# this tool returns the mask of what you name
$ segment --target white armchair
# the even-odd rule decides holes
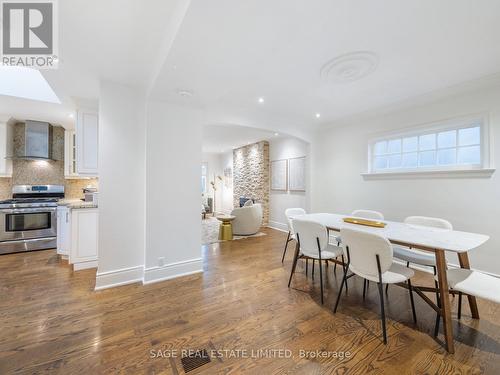
[[[236,217],[232,223],[233,229],[233,233],[236,235],[250,235],[254,234],[258,232],[262,224],[262,208],[261,204],[256,203],[258,204],[254,204],[233,209],[231,215]]]

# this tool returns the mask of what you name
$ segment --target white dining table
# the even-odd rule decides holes
[[[316,213],[292,217],[295,219],[302,219],[314,221],[322,224],[330,231],[339,231],[346,227],[377,234],[387,238],[391,243],[434,253],[436,257],[436,265],[440,295],[440,306],[431,305],[443,317],[445,342],[448,352],[454,353],[453,331],[451,321],[451,309],[447,276],[447,265],[445,257],[445,251],[457,253],[460,266],[467,269],[471,268],[467,252],[482,245],[489,239],[488,235],[414,225],[399,222],[383,221],[387,225],[383,228],[379,228],[343,222],[344,218],[353,216],[329,213]],[[473,318],[479,318],[476,300],[474,296],[467,296]],[[430,299],[419,293],[430,304]]]

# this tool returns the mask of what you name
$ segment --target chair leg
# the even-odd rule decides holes
[[[363,279],[363,299],[365,299],[366,293],[366,288],[367,280],[365,279]]]
[[[458,309],[458,320],[462,319],[461,318],[462,301],[462,294],[463,293],[459,292]]]
[[[307,257],[305,263],[306,261],[306,278],[308,275],[308,260]]]
[[[347,271],[345,267],[343,267],[344,269],[344,274],[342,280],[337,298],[333,312],[336,313],[342,293],[342,290],[345,282],[347,288]]]
[[[288,287],[290,287],[291,282],[293,274],[294,274],[298,259],[299,253],[299,246],[297,243],[296,250],[294,256],[292,267],[288,284]]]
[[[323,282],[321,258],[318,263],[319,263],[320,282],[321,298],[321,303],[323,306],[324,302],[323,284]]]
[[[385,293],[388,294],[388,290],[389,284],[386,284]]]
[[[417,322],[416,310],[415,307],[413,293],[411,281],[412,280],[408,279],[408,283],[410,299],[412,311],[414,323],[416,324]]]
[[[407,261],[407,268],[409,268],[410,263],[411,262]]]
[[[287,238],[284,249],[282,257],[282,262],[283,264],[284,260],[286,253],[288,244],[290,241],[291,232],[289,230],[287,237]]]
[[[337,263],[335,261],[334,266],[334,274],[336,274]],[[337,260],[337,258],[334,259]]]
[[[344,255],[341,256],[342,262],[342,266],[344,270],[344,274],[346,275],[348,270],[344,259]],[[347,278],[345,283],[346,289],[346,296],[348,292]]]
[[[383,292],[383,285],[382,283],[378,283],[378,285],[380,300],[381,318],[383,334],[383,340],[384,344],[387,344],[386,322],[385,313],[384,301]]]
[[[440,313],[437,313],[435,324],[434,332],[434,336],[437,337],[439,332],[439,328],[441,315]],[[436,289],[436,297],[437,305],[440,309],[441,307],[440,298],[439,294],[439,290],[437,286]]]

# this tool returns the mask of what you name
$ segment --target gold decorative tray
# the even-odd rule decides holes
[[[380,228],[384,228],[386,225],[386,223],[380,221],[376,221],[365,219],[349,217],[343,218],[343,222],[354,224],[367,226]]]

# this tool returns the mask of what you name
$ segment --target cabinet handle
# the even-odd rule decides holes
[[[66,212],[66,223],[70,222],[68,220],[68,214],[70,213]]]

